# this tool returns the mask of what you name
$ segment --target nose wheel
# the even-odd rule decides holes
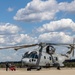
[[[60,70],[60,64],[58,62],[57,67],[57,69]]]
[[[31,71],[31,68],[29,67],[28,66],[27,71]]]
[[[41,68],[41,67],[37,67],[37,71],[42,69]]]

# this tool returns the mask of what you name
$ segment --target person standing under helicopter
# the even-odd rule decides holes
[[[6,64],[6,71],[8,71],[9,65],[8,61]]]

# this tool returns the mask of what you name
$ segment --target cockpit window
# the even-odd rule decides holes
[[[24,58],[29,56],[28,52],[26,52],[23,57]]]
[[[38,56],[36,51],[31,51],[33,52],[26,52],[23,57],[24,58],[34,58],[38,59]]]
[[[38,59],[38,55],[35,55],[35,58]]]

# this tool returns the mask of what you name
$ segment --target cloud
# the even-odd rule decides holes
[[[22,27],[19,27],[16,25],[8,23],[0,23],[0,46],[7,46],[5,45],[9,46],[19,44],[25,44],[36,43],[37,41],[37,37],[32,37],[27,34],[23,34],[22,31],[24,31],[20,28]]]
[[[27,34],[19,34],[20,35],[16,35],[14,38],[14,41],[17,43],[28,44],[37,43],[38,42],[37,37],[32,37]]]
[[[1,32],[0,39],[0,47],[5,47],[12,46],[21,45],[30,44],[37,43],[38,42],[37,37],[32,37],[27,34],[22,33],[21,27],[19,27],[16,25],[8,23],[0,23],[0,34]],[[15,49],[10,49],[12,50],[9,49],[7,50],[0,50],[0,58],[1,56],[0,61],[17,61],[15,60],[19,61],[18,60],[20,61],[22,56],[22,54],[25,54],[23,53],[27,50],[26,49],[21,52],[22,51],[17,51],[17,52],[13,50]],[[19,58],[18,59],[18,57],[19,57]]]
[[[7,23],[0,23],[0,33],[3,34],[1,33],[10,34],[15,34],[19,32],[20,28],[17,26],[13,24]]]
[[[34,22],[39,21],[50,20],[55,19],[57,13],[61,12],[60,11],[64,12],[64,11],[68,13],[68,12],[73,13],[75,12],[75,0],[73,0],[70,2],[59,2],[56,0],[32,0],[32,1],[28,3],[26,7],[24,8],[19,9],[14,17],[14,20],[22,21],[29,22]]]
[[[71,38],[70,34],[65,33],[65,30],[70,29],[70,31],[74,31],[75,25],[75,23],[70,19],[60,19],[62,20],[54,21],[53,21],[47,24],[45,24],[41,27],[37,28],[37,31],[41,32],[40,33],[36,38],[36,35],[33,37],[27,34],[22,33],[21,29],[22,31],[21,27],[19,27],[16,25],[8,23],[0,23],[0,33],[4,35],[0,35],[0,46],[9,46],[18,45],[27,44],[31,44],[41,42],[47,42],[45,41],[50,42],[51,40],[55,40],[53,42],[57,41],[54,39],[56,39],[60,40],[56,42],[71,42],[69,41],[71,39]],[[63,29],[64,32],[62,32]],[[73,34],[72,38],[74,36]],[[68,40],[67,38],[69,38],[69,40]],[[65,40],[66,41],[63,40],[64,38]],[[49,32],[52,31],[54,32]],[[60,29],[60,33],[59,31]]]
[[[55,0],[49,0],[45,1],[39,0],[34,0],[30,2],[30,4],[29,2],[25,8],[21,8],[21,9],[17,11],[16,15],[14,17],[15,20],[27,21],[25,22],[29,21],[28,22],[40,21],[45,20],[49,20],[53,19],[55,15],[58,11],[57,7],[56,9],[57,3]]]
[[[75,0],[73,0],[69,3],[67,2],[63,2],[59,3],[59,10],[64,11],[71,13],[74,13],[75,11]]]
[[[10,7],[6,10],[9,12],[12,12],[14,9]]]
[[[13,41],[14,35],[18,34],[20,30],[20,28],[17,25],[11,24],[10,23],[0,23],[0,46],[2,46],[3,45],[4,46],[4,45],[9,45],[12,42],[12,44],[15,44],[13,43],[14,41]],[[12,40],[10,41],[10,40]],[[13,41],[13,42],[12,41]]]
[[[73,41],[72,42],[73,36],[68,35],[63,32],[51,32],[53,33],[50,32],[48,33],[46,33],[40,34],[38,38],[40,42],[46,42],[51,43],[49,42],[58,43],[72,43]]]
[[[55,21],[52,21],[49,23],[44,24],[42,27],[37,28],[37,31],[42,33],[43,32],[58,31],[69,31],[67,32],[71,31],[69,32],[74,31],[75,33],[75,28],[74,30],[75,26],[75,22],[71,21],[73,20],[68,18],[67,19],[63,19]]]

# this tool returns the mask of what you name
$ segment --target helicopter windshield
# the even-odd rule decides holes
[[[23,57],[24,58],[29,57],[29,56],[28,52],[26,52]]]
[[[38,59],[38,56],[36,51],[31,51],[33,52],[26,52],[23,57],[24,58],[34,58]]]

